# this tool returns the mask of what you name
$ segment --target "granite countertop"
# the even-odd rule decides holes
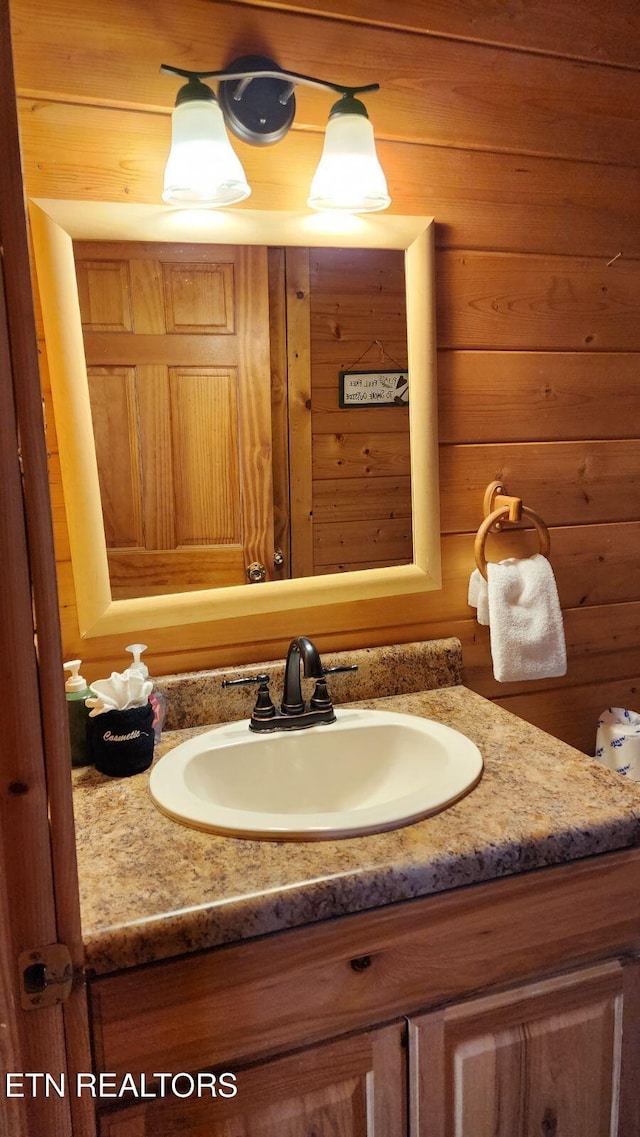
[[[90,768],[74,771],[74,796],[82,917],[87,969],[100,974],[433,893],[635,845],[640,841],[640,784],[633,783],[461,686],[454,651],[446,675],[436,669],[436,677],[452,684],[432,690],[406,691],[378,699],[361,699],[349,705],[403,711],[428,717],[460,730],[478,745],[485,761],[482,780],[468,795],[442,813],[401,829],[370,836],[318,842],[277,842],[234,839],[189,829],[157,811],[148,794],[148,772],[128,779],[109,779]],[[206,726],[165,732],[157,757]],[[403,685],[426,681],[419,671]]]

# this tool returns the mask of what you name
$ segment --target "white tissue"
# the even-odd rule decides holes
[[[609,708],[600,715],[597,729],[595,757],[609,768],[627,777],[631,780],[640,781],[640,714],[621,708]]]
[[[97,697],[85,699],[85,705],[91,708],[89,717],[94,717],[102,713],[112,710],[123,710],[143,706],[147,703],[153,688],[152,680],[145,678],[137,669],[128,669],[121,673],[113,672],[109,679],[95,681],[90,684]]]

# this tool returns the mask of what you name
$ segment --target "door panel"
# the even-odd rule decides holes
[[[113,598],[246,583],[246,566],[254,560],[272,566],[274,548],[267,252],[265,248],[113,242],[78,242],[74,246]]]
[[[214,1098],[209,1090],[182,1098],[168,1098],[103,1116],[99,1128],[100,1137],[283,1137],[400,1137],[405,1132],[402,1027],[397,1024],[253,1066],[236,1069],[235,1096],[226,1096],[233,1084],[228,1078]],[[189,1090],[184,1074],[177,1090]]]
[[[432,1012],[414,1020],[410,1027],[410,1058],[413,1081],[410,1137],[540,1137],[541,1133],[561,1137],[615,1137],[617,1128],[622,1032],[623,967],[614,962]]]

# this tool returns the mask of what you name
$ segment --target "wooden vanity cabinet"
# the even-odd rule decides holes
[[[405,1022],[400,1022],[236,1070],[237,1095],[213,1098],[208,1086],[184,1099],[169,1097],[100,1116],[99,1137],[318,1137],[441,1137],[555,1137],[611,1137],[632,1132],[618,1127],[624,1014],[623,969],[618,961],[449,1006],[408,1019],[409,1061],[405,1061]],[[184,1077],[177,1082],[179,1092],[189,1091]],[[410,1125],[407,1129],[407,1088]]]
[[[236,1075],[237,1093],[233,1098],[187,1097],[99,1104],[98,1137],[345,1137],[571,1137],[639,1137],[640,1111],[637,1071],[640,1067],[640,906],[640,852],[626,851],[392,906],[98,978],[90,983],[96,1069],[115,1073],[227,1071]]]

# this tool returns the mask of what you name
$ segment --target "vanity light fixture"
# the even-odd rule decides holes
[[[356,87],[348,87],[284,70],[266,56],[242,56],[222,71],[195,72],[163,64],[160,71],[187,79],[178,92],[172,119],[172,144],[165,171],[163,200],[173,205],[209,207],[228,206],[246,199],[251,191],[240,162],[229,141],[226,126],[246,144],[265,145],[276,143],[288,133],[295,116],[295,87],[301,85],[333,91],[341,96],[331,109],[320,162],[313,178],[308,203],[312,209],[354,213],[380,211],[390,205],[385,177],[376,154],[374,135],[365,106],[356,95],[380,89],[377,83]],[[206,84],[202,79],[218,79],[218,95]]]

